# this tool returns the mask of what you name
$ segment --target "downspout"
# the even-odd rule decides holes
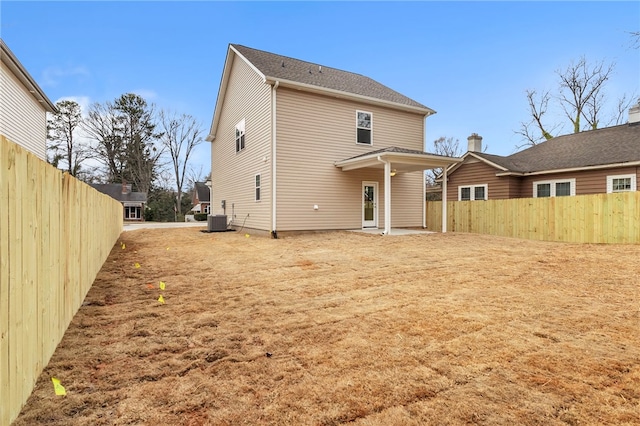
[[[447,231],[447,175],[447,171],[448,165],[443,166],[442,201],[442,233],[446,233]]]
[[[391,175],[390,177],[391,170],[391,166],[390,162],[382,159],[380,155],[376,159],[384,164],[384,185],[385,197],[384,195],[385,203],[385,220],[384,218],[385,227],[383,235],[390,235],[391,231]]]
[[[426,229],[426,182],[424,170],[423,169],[422,180],[422,229]],[[423,151],[427,152],[426,137],[426,119],[430,115],[426,114],[423,120]]]
[[[272,161],[272,174],[271,178],[272,186],[272,226],[271,237],[277,239],[276,220],[276,211],[277,213],[276,204],[277,200],[276,187],[277,189],[276,180],[277,165],[276,160],[276,145],[277,141],[276,122],[276,92],[280,82],[276,80],[271,92],[272,96],[272,107],[271,111],[272,119]]]

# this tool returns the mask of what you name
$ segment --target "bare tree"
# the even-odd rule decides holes
[[[160,140],[170,158],[177,191],[177,213],[182,214],[182,201],[184,182],[189,170],[188,163],[194,148],[203,141],[202,135],[203,133],[201,126],[192,115],[183,114],[178,116],[174,113],[168,113],[162,110],[160,113],[160,129],[162,133]]]
[[[514,133],[521,135],[525,143],[521,146],[532,146],[552,138],[558,129],[563,128],[560,123],[549,125],[545,120],[550,106],[550,102],[554,101],[571,124],[572,132],[576,133],[586,130],[596,129],[603,123],[608,126],[613,122],[619,123],[621,115],[619,111],[629,106],[631,102],[625,97],[618,101],[618,111],[611,113],[603,113],[603,109],[607,106],[605,91],[606,84],[613,74],[615,63],[607,64],[603,61],[590,64],[583,55],[577,62],[572,62],[563,70],[556,70],[559,85],[557,93],[553,95],[548,90],[540,94],[535,90],[527,90],[526,95],[531,119],[527,122],[521,122],[521,128]]]
[[[107,102],[103,104],[95,103],[90,106],[86,117],[82,124],[83,129],[95,143],[94,146],[95,158],[106,168],[106,180],[109,182],[116,182],[124,180],[124,169],[126,164],[125,147],[125,142],[122,133],[122,126],[112,103]]]
[[[598,128],[599,115],[603,100],[602,88],[609,79],[615,67],[614,63],[607,65],[602,61],[589,65],[583,55],[577,63],[572,63],[563,71],[556,71],[560,82],[559,100],[566,115],[573,125],[573,132],[578,133],[583,130],[581,126],[581,117],[586,119],[590,129]]]
[[[523,144],[532,146],[549,139],[553,137],[545,127],[543,123],[543,116],[547,113],[549,102],[551,97],[549,91],[544,91],[540,96],[536,90],[527,90],[526,95],[531,118],[529,122],[522,122],[520,130],[516,131],[516,133],[521,135],[526,142]]]
[[[433,142],[433,148],[431,152],[438,155],[453,157],[458,157],[463,154],[463,150],[461,149],[459,140],[452,137],[446,137],[442,136]],[[425,181],[428,186],[434,186],[437,175],[438,176],[443,172],[442,168],[434,168],[425,172]]]
[[[96,157],[106,168],[107,181],[112,182],[118,182],[125,181],[131,183],[138,191],[149,192],[152,184],[157,175],[161,156],[163,152],[162,146],[157,146],[156,143],[161,134],[155,132],[156,122],[153,105],[149,106],[145,100],[137,94],[123,94],[112,103],[94,104],[90,107],[88,115],[84,122],[84,129],[96,143],[95,150]]]
[[[82,164],[86,159],[91,158],[90,151],[76,136],[76,130],[82,122],[81,106],[76,102],[71,100],[63,100],[56,103],[57,112],[52,114],[47,121],[47,137],[49,144],[48,149],[53,151],[53,157],[51,163],[57,167],[61,160],[65,166],[65,170],[74,177],[79,174]]]

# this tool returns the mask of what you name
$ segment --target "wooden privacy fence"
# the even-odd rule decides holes
[[[122,230],[122,207],[120,203],[46,163],[0,135],[0,424],[8,425],[15,419],[32,390],[39,375],[47,364]]]
[[[469,232],[536,240],[587,243],[640,243],[640,191],[619,193],[545,198],[529,198],[481,201],[449,201],[447,205],[447,230],[454,232]],[[442,201],[427,202],[426,215],[427,228],[436,231],[441,230],[442,216]]]

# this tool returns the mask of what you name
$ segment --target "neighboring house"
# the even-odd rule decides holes
[[[0,39],[0,134],[4,136],[11,141],[18,144],[32,152],[46,162],[46,147],[47,131],[46,112],[54,113],[58,110],[47,97],[2,39]]]
[[[425,120],[433,110],[365,76],[238,45],[231,44],[228,49],[214,115],[208,140],[212,143],[211,214],[227,216],[232,225],[267,231],[277,238],[277,231],[324,230],[375,228],[384,225],[384,232],[389,233],[392,227],[423,227],[425,218],[424,170],[449,165],[460,159],[425,153]]]
[[[473,133],[469,138],[469,151],[462,157],[463,161],[447,168],[447,201],[567,196],[628,191],[637,191],[640,187],[640,104],[630,109],[628,124],[614,126],[556,137],[509,156],[490,155],[482,152],[482,137]]]
[[[195,182],[192,199],[192,204],[195,206],[190,210],[196,213],[204,213],[209,214],[210,210],[210,189],[205,182]]]
[[[147,201],[147,194],[143,192],[132,192],[132,188],[130,184],[117,184],[89,184],[94,188],[100,192],[113,198],[120,202],[123,206],[123,216],[124,220],[135,221],[144,221],[144,208]]]

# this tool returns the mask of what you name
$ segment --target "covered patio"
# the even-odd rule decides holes
[[[447,178],[446,171],[448,166],[461,162],[462,158],[443,156],[425,152],[395,147],[389,147],[335,162],[335,166],[339,168],[344,172],[365,168],[384,169],[384,230],[381,234],[388,235],[392,234],[391,221],[391,194],[392,190],[391,179],[395,174],[422,171],[434,168],[443,168],[443,194],[447,192]],[[447,218],[447,203],[442,203],[442,217]],[[426,199],[423,188],[423,226],[425,225],[424,220],[425,205]],[[446,220],[443,220],[441,232],[446,232]]]

